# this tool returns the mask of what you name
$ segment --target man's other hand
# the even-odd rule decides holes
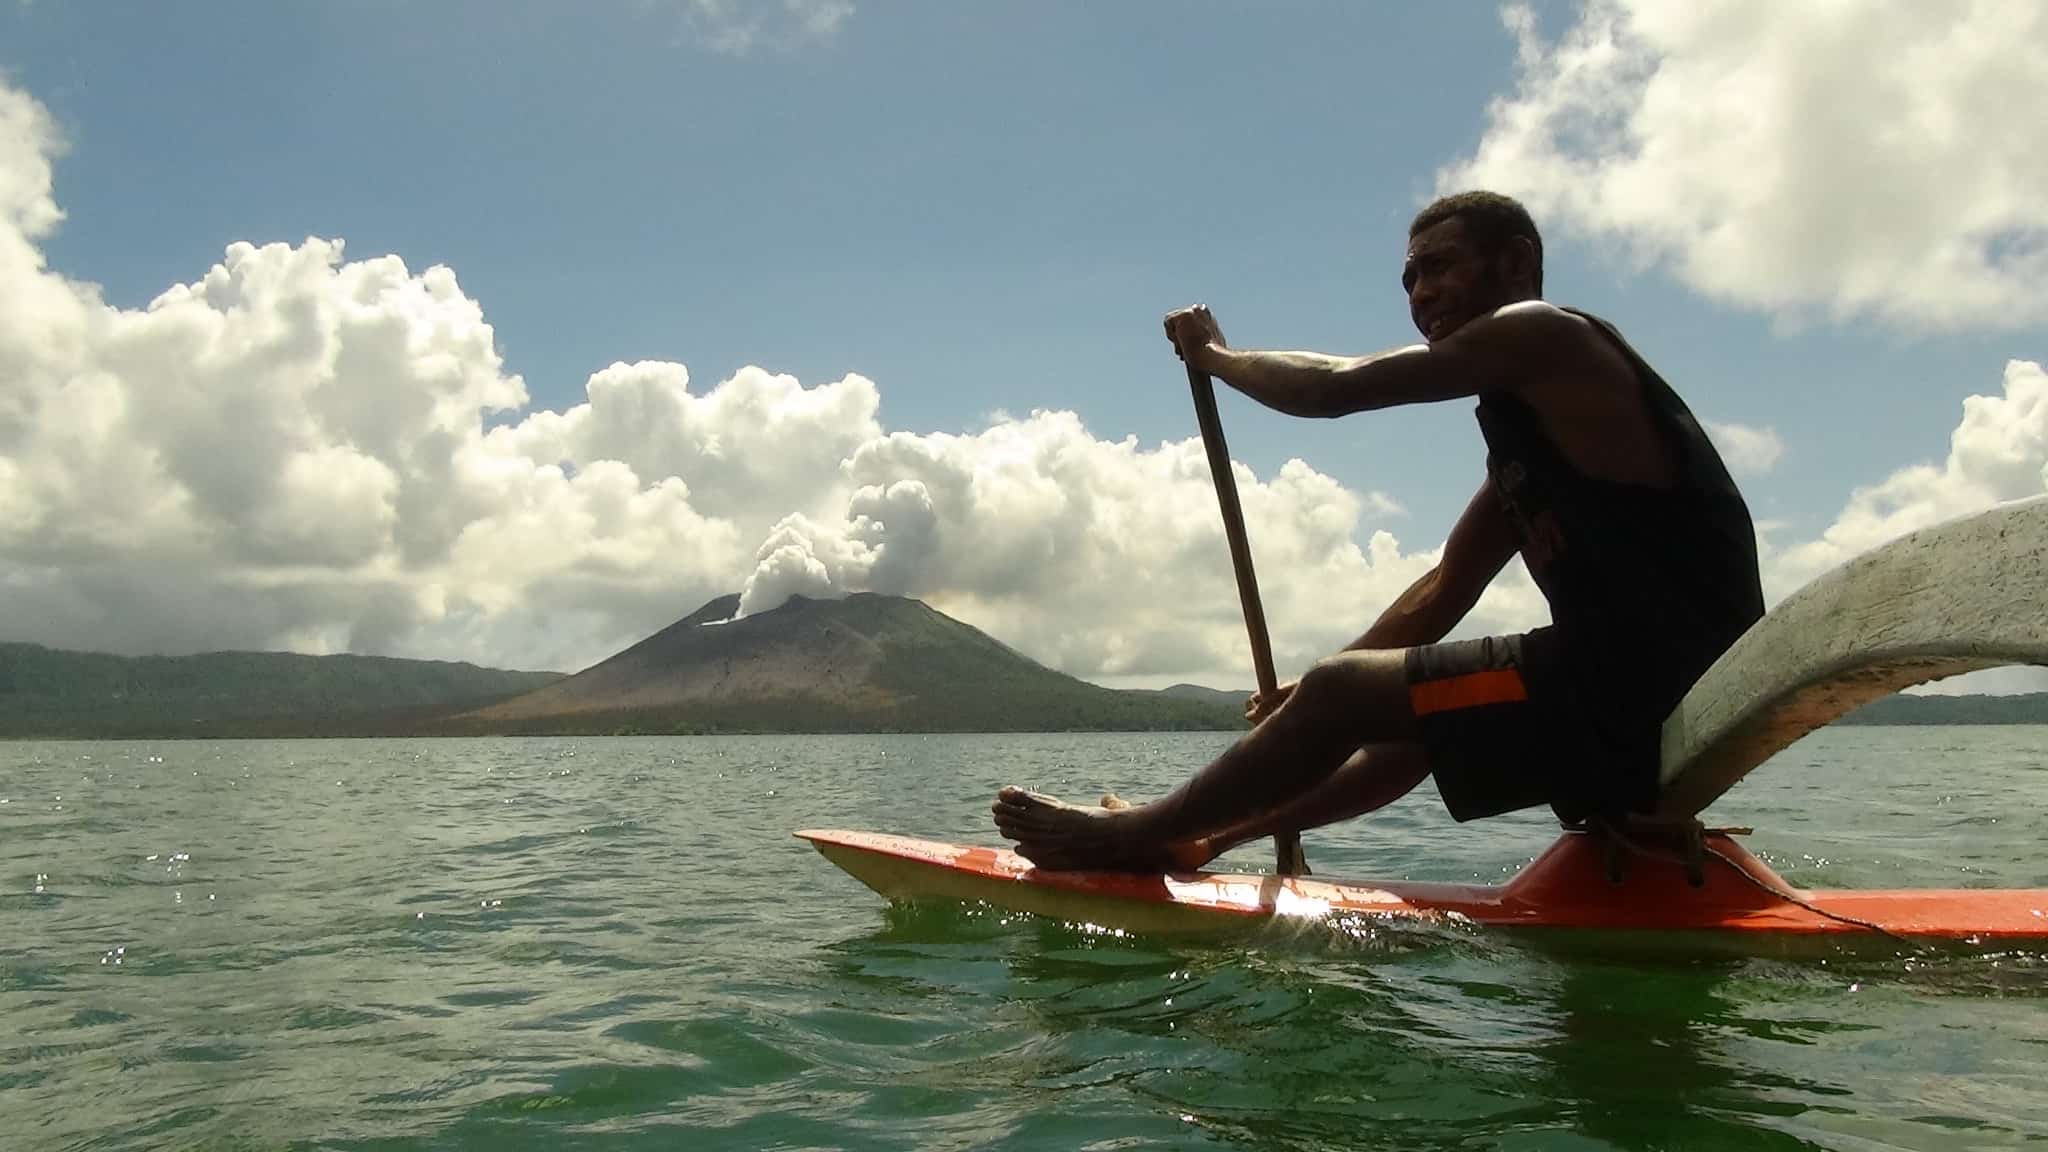
[[[1295,691],[1298,681],[1291,681],[1279,685],[1270,693],[1255,691],[1247,701],[1245,711],[1246,719],[1255,725],[1261,722],[1278,710]]]

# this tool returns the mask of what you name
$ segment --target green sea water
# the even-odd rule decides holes
[[[2048,1147],[2048,958],[2005,950],[1928,957],[1881,949],[1791,960],[1570,955],[1497,932],[1452,928],[1307,931],[1246,946],[1107,936],[1074,926],[958,906],[893,909],[788,835],[799,826],[853,827],[993,843],[986,804],[1012,781],[1073,796],[1157,793],[1225,744],[1224,735],[1102,735],[0,744],[0,1149],[282,1148],[1077,1149],[1202,1148],[1991,1148]],[[1820,732],[1752,776],[1713,815],[1757,827],[1749,847],[1806,886],[2048,886],[2048,728],[1860,729]],[[1455,826],[1428,788],[1382,814],[1306,838],[1320,876],[1496,881],[1541,850],[1555,829],[1537,814]],[[1262,866],[1249,848],[1225,863]]]

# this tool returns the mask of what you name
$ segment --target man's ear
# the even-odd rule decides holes
[[[1533,292],[1538,281],[1539,258],[1534,245],[1529,238],[1522,236],[1510,237],[1500,253],[1497,266],[1504,282],[1512,283],[1518,281],[1528,284]]]

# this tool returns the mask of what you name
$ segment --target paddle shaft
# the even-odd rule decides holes
[[[1189,365],[1187,372],[1199,425],[1226,532],[1250,644],[1259,692],[1270,695],[1277,686],[1267,625],[1265,621],[1243,517],[1210,376]],[[1286,831],[1275,834],[1277,869],[1283,875],[1299,875],[1305,868],[1298,832]]]

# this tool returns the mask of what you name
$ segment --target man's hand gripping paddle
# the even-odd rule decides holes
[[[1201,432],[1228,539],[1260,693],[1271,699],[1277,686],[1267,626],[1265,622],[1242,513],[1210,377],[1190,364],[1187,371]],[[1276,870],[1283,875],[1303,875],[1308,873],[1298,831],[1284,831],[1275,834]]]

